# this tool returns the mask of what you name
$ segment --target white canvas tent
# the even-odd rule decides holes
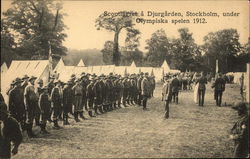
[[[136,67],[134,60],[131,65],[131,67]]]
[[[116,66],[114,69],[114,74],[117,74],[124,75],[126,68],[126,66]]]
[[[8,68],[5,62],[1,65],[1,75],[7,72]]]
[[[6,91],[8,90],[11,83],[17,77],[21,78],[25,75],[38,77],[37,78],[37,80],[42,79],[46,85],[47,81],[48,83],[49,73],[49,61],[47,60],[26,60],[24,61],[12,61],[12,62],[9,68],[4,77],[4,78],[1,79],[1,91],[6,100],[6,96],[7,98]]]
[[[63,70],[61,72],[57,72],[59,73],[59,80],[64,81],[62,82],[67,82],[70,78],[72,74],[75,74],[74,70],[75,68],[75,66],[65,66]]]
[[[64,62],[63,62],[62,58],[61,58],[56,66],[54,70],[54,72],[57,71],[55,72],[60,73],[62,70],[63,72],[63,70],[65,66]]]
[[[1,65],[1,75],[0,79],[1,87],[0,86],[1,90],[3,86],[4,85],[2,81],[2,79],[7,78],[5,77],[7,70],[8,72],[8,68],[5,62]]]
[[[82,59],[81,59],[78,64],[77,66],[84,67],[85,67],[85,65]]]
[[[167,62],[165,61],[167,60],[165,60],[162,65],[161,68],[163,68],[165,73],[170,72],[171,69],[170,68]]]
[[[103,65],[102,68],[101,72],[105,75],[109,75],[109,73],[114,73],[115,67],[115,65]]]

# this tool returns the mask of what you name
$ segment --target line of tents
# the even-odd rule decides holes
[[[170,68],[166,61],[165,60],[161,67],[137,67],[134,62],[129,66],[119,66],[111,65],[91,66],[85,66],[84,61],[80,60],[77,66],[66,66],[63,61],[61,58],[54,70],[58,75],[60,80],[62,81],[66,81],[70,78],[71,74],[74,74],[79,77],[82,72],[93,74],[94,72],[97,76],[102,74],[107,75],[110,73],[123,75],[130,74],[137,74],[141,72],[145,73],[147,72],[151,75],[155,76],[156,81],[160,81],[162,79],[163,75],[169,72],[173,73],[177,73],[181,71],[177,70],[174,70],[170,69]]]

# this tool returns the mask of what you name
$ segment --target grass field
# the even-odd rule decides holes
[[[160,158],[167,158],[186,157],[184,158],[196,157],[217,158],[232,157],[233,143],[228,137],[229,131],[237,119],[237,113],[232,109],[224,104],[228,105],[240,100],[239,95],[239,86],[232,84],[227,86],[223,98],[223,107],[216,107],[213,98],[213,91],[208,84],[205,100],[205,107],[198,107],[193,101],[193,91],[185,91],[180,93],[179,97],[180,105],[171,104],[170,109],[170,119],[163,119],[164,111],[163,103],[161,100],[161,85],[157,85],[154,97],[148,101],[148,105],[149,111],[143,111],[141,107],[135,106],[119,109],[79,123],[75,123],[72,119],[70,121],[71,125],[63,127],[63,129],[57,130],[51,129],[52,125],[49,124],[50,135],[34,139],[27,139],[25,136],[24,143],[19,147],[19,152],[14,158],[18,159],[23,158],[27,159],[32,158],[48,158],[52,159],[57,158],[137,158],[145,157]],[[38,132],[39,128],[34,129]]]

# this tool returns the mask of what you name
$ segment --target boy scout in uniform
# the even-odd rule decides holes
[[[34,82],[35,84],[36,77],[32,76],[29,79],[29,83],[26,87],[24,91],[24,101],[25,107],[27,114],[27,119],[26,124],[27,122],[27,128],[26,126],[28,136],[32,138],[32,137],[36,137],[35,136],[32,131],[33,122],[35,117],[36,112],[39,108],[38,107],[38,97],[35,91]]]
[[[150,82],[148,78],[148,73],[145,73],[145,77],[143,79],[141,83],[142,94],[143,98],[143,110],[147,110],[147,100],[150,96],[150,88],[151,90],[150,86]]]
[[[54,128],[58,129],[61,127],[58,124],[58,119],[61,111],[60,111],[62,108],[62,94],[63,96],[62,91],[60,85],[61,85],[61,81],[60,80],[56,80],[58,81],[55,81],[56,86],[52,89],[51,94],[51,106],[53,110],[53,115],[52,119],[53,117]]]
[[[10,113],[20,124],[23,131],[25,130],[25,126],[26,114],[24,103],[23,96],[23,91],[21,85],[22,80],[20,78],[16,78],[15,82],[15,86],[14,87],[9,93],[9,109]]]
[[[42,92],[39,97],[39,101],[38,104],[40,108],[41,112],[41,119],[42,119],[40,127],[41,127],[41,133],[45,134],[49,134],[49,133],[46,129],[46,125],[47,121],[50,117],[51,105],[48,92],[48,87],[46,86],[41,89]]]
[[[72,89],[72,82],[70,81],[68,81],[66,85],[63,89],[63,124],[65,125],[69,125],[68,118],[68,113],[71,111],[73,103],[74,97],[73,95],[74,93]]]
[[[164,76],[164,83],[162,93],[162,100],[166,101],[165,102],[165,113],[164,118],[167,119],[169,118],[169,103],[171,102],[172,98],[172,82],[170,80],[167,76]]]

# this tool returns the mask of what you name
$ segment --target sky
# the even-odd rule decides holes
[[[68,48],[75,49],[102,49],[106,40],[113,40],[114,33],[103,30],[97,30],[95,27],[95,19],[101,14],[106,11],[109,12],[116,12],[125,10],[130,11],[136,11],[140,13],[143,11],[146,19],[156,19],[150,16],[146,16],[148,11],[157,12],[180,12],[184,17],[163,17],[171,22],[172,19],[189,19],[192,23],[193,17],[186,17],[185,15],[187,11],[194,12],[214,12],[218,13],[219,17],[205,17],[207,22],[206,24],[177,24],[175,25],[171,23],[163,24],[145,24],[135,23],[135,27],[141,31],[140,47],[139,48],[144,51],[146,45],[145,41],[151,37],[152,33],[161,28],[165,30],[166,34],[169,38],[178,38],[178,29],[185,27],[189,28],[189,31],[193,33],[193,37],[197,44],[203,44],[203,37],[210,32],[214,32],[219,30],[232,28],[237,29],[240,36],[240,41],[242,44],[247,43],[249,35],[249,2],[245,1],[83,1],[80,0],[76,1],[63,1],[63,12],[67,14],[64,18],[64,23],[69,27],[65,31],[68,36],[63,44]],[[2,2],[2,10],[7,10],[10,6],[10,1],[4,0]],[[122,30],[120,38],[120,45],[124,45],[126,32]],[[225,17],[221,15],[226,12],[241,13],[237,16],[233,16]],[[155,17],[159,19],[160,17]]]

